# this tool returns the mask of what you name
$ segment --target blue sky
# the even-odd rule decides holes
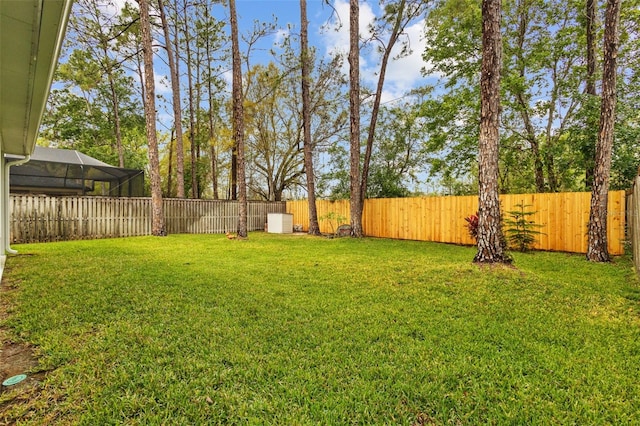
[[[330,0],[330,5],[324,4],[323,0],[307,0],[310,44],[314,46],[319,55],[329,57],[337,52],[348,53],[349,45],[349,0]],[[435,83],[435,75],[427,78],[422,75],[422,70],[425,65],[422,56],[425,47],[423,38],[424,28],[424,19],[413,23],[405,31],[412,53],[405,57],[392,60],[388,65],[382,99],[382,103],[391,103],[406,96],[408,92],[427,83]],[[276,16],[278,29],[261,41],[260,49],[264,52],[275,46],[290,31],[299,33],[300,10],[298,0],[236,0],[240,34],[247,34],[251,32],[255,21],[264,22],[273,22]],[[156,92],[166,100],[158,104],[158,131],[163,132],[169,131],[173,118],[169,99],[171,93],[167,67],[163,60],[155,60]],[[377,85],[380,55],[375,47],[361,49],[360,62],[360,75],[364,86],[373,89]],[[368,26],[379,13],[379,1],[360,1],[360,32],[362,40],[368,38]],[[223,5],[217,4],[210,13],[218,19],[228,23],[228,10]],[[116,15],[128,0],[110,0],[112,4],[104,8],[108,15]],[[250,59],[252,64],[268,61],[272,59],[267,53],[258,53]],[[348,75],[348,67],[346,59],[343,72]],[[402,46],[398,45],[392,57],[396,56]],[[226,77],[230,87],[230,69]],[[177,0],[164,0],[168,3]]]
[[[322,55],[328,55],[335,51],[348,52],[349,40],[349,0],[331,0],[331,6],[327,5],[321,0],[307,0],[310,44],[314,45]],[[383,103],[404,96],[408,90],[425,83],[427,79],[422,76],[421,70],[424,65],[422,58],[424,43],[422,36],[424,29],[424,21],[419,21],[408,27],[406,31],[413,54],[390,63],[387,71]],[[253,24],[254,20],[271,21],[273,15],[277,16],[279,25],[284,33],[290,24],[297,33],[299,29],[300,13],[298,0],[237,0],[237,7],[239,18],[240,31],[248,31]],[[375,49],[363,49],[360,60],[361,76],[365,84],[373,87],[377,81],[378,57]],[[360,4],[360,32],[363,37],[367,36],[367,26],[379,11],[378,1],[365,1]],[[275,34],[270,42],[274,43],[281,34]],[[339,21],[343,25],[335,30]]]
[[[330,0],[330,5],[324,4],[324,0],[307,0],[307,13],[309,21],[309,34],[310,44],[316,47],[320,54],[328,56],[336,51],[347,53],[349,44],[349,0]],[[279,30],[262,42],[261,49],[267,50],[290,30],[299,32],[300,13],[298,0],[236,0],[239,24],[239,30],[241,34],[250,32],[256,20],[264,22],[272,22],[276,16]],[[383,102],[388,102],[403,97],[409,90],[425,83],[427,79],[422,76],[424,43],[422,36],[424,29],[424,21],[419,21],[407,28],[406,32],[412,51],[411,55],[391,62],[388,67],[383,96]],[[376,85],[379,58],[374,48],[362,50],[360,61],[361,77],[366,86],[372,87]],[[360,1],[360,32],[362,37],[367,38],[367,26],[379,11],[379,2],[375,1]],[[156,71],[157,89],[159,93],[169,93],[166,75],[167,71],[160,66]],[[212,13],[219,19],[228,21],[228,10],[220,4]],[[251,62],[255,63],[268,60],[267,55],[257,55]],[[114,0],[114,12],[128,0]],[[345,73],[348,71],[345,60]]]
[[[330,6],[322,0],[307,0],[307,13],[309,21],[309,34],[310,44],[316,47],[319,54],[327,57],[337,52],[348,53],[349,43],[349,0],[330,0]],[[298,33],[300,20],[299,0],[236,0],[240,34],[247,34],[252,30],[255,21],[272,22],[277,18],[278,30],[263,40],[259,47],[265,53],[290,31]],[[404,96],[412,89],[428,82],[434,83],[434,79],[425,78],[422,74],[423,62],[422,55],[425,47],[423,38],[424,20],[413,22],[405,31],[412,53],[408,56],[390,62],[388,66],[382,100],[385,104]],[[362,49],[360,60],[360,71],[363,84],[370,88],[374,88],[377,82],[379,65],[379,55],[374,47]],[[367,26],[379,12],[379,1],[360,1],[360,33],[362,38],[366,39],[368,34]],[[169,98],[170,88],[167,66],[160,60],[156,60],[156,92]],[[211,13],[219,19],[228,22],[228,9],[222,5],[216,5]],[[252,58],[252,65],[270,60],[270,56],[257,50]],[[159,120],[171,121],[170,105],[161,105]],[[108,13],[117,13],[127,0],[112,0],[113,4]],[[345,59],[343,72],[348,73],[348,65]],[[230,70],[226,77],[230,85],[231,74]],[[398,43],[396,50],[401,49]],[[164,0],[170,2],[176,0]]]

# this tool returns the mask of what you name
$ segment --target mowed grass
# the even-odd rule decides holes
[[[418,242],[371,239],[332,239],[252,233],[247,241],[229,240],[220,235],[150,237],[17,246],[22,254],[8,259],[4,281],[18,289],[0,294],[12,307],[4,324],[16,338],[35,344],[40,358],[37,370],[49,371],[41,388],[4,410],[0,422],[99,425],[273,424],[640,424],[640,289],[629,260],[621,258],[610,264],[589,264],[582,256],[557,253],[515,255],[515,268],[479,268],[471,263],[475,248]],[[0,395],[0,405],[15,396],[10,390]]]

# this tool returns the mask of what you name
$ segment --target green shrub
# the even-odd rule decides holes
[[[469,216],[464,219],[467,223],[465,226],[467,227],[469,234],[474,240],[477,240],[478,234],[478,230],[479,218],[478,213]]]
[[[331,233],[334,234],[336,233],[339,226],[347,221],[347,218],[344,216],[332,211],[320,217],[319,216],[319,221],[328,221],[332,231]]]
[[[514,206],[519,209],[507,212],[510,218],[505,219],[506,231],[506,235],[511,248],[518,251],[523,252],[529,251],[536,240],[537,236],[543,234],[538,229],[543,226],[534,222],[529,218],[537,212],[525,210],[525,209],[532,206],[521,203]]]

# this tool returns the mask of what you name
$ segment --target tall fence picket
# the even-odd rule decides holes
[[[628,192],[626,200],[627,212],[628,234],[631,243],[633,255],[633,259],[636,271],[640,276],[640,176],[636,176],[632,189]]]
[[[11,194],[10,199],[10,238],[13,243],[23,243],[151,235],[151,198],[58,197]],[[363,219],[364,232],[368,236],[464,244],[473,244],[465,226],[464,218],[476,212],[478,207],[477,196],[460,197],[433,197],[365,200]],[[535,249],[586,253],[586,237],[591,193],[527,194],[501,195],[502,213],[514,210],[519,203],[530,205],[528,210],[536,212],[531,219],[542,226],[541,234],[534,245]],[[164,199],[164,208],[167,233],[213,233],[236,232],[238,225],[238,203],[233,201],[207,200]],[[308,230],[308,205],[306,201],[283,202],[248,202],[248,227],[250,231],[264,229],[268,213],[288,212],[294,214],[294,224],[300,224],[304,230]],[[625,229],[625,191],[612,191],[609,195],[608,243],[610,253],[616,255],[624,253]],[[327,233],[334,232],[339,225],[350,222],[349,200],[318,200],[317,207],[321,231]],[[640,176],[626,200],[627,216],[637,267],[640,272]]]
[[[9,202],[10,216],[10,242],[15,243],[27,243],[85,239],[92,239],[151,235],[151,198],[75,197],[55,197],[40,195],[25,195],[11,194]],[[197,234],[235,232],[238,227],[238,205],[237,201],[164,199],[163,203],[166,229],[169,234],[186,233]],[[248,221],[247,226],[249,231],[264,229],[268,213],[284,213],[286,208],[284,202],[267,202],[249,201],[248,206]]]
[[[478,211],[478,196],[461,196],[457,197],[432,197],[365,200],[363,219],[364,232],[367,236],[463,244],[475,244],[467,232],[465,218]],[[587,192],[575,193],[509,194],[500,196],[502,213],[505,217],[520,204],[530,205],[525,210],[536,212],[530,219],[541,226],[541,234],[534,245],[535,249],[543,250],[587,253],[587,230],[591,194]],[[615,255],[624,254],[625,228],[625,191],[610,191],[608,205],[608,238],[609,252]],[[317,208],[321,231],[330,234],[340,224],[349,223],[350,212],[349,200],[317,200]],[[306,200],[287,202],[287,212],[294,215],[294,223],[302,226],[303,230],[308,230],[308,205]]]

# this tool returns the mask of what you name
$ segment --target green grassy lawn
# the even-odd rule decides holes
[[[375,239],[332,239],[252,233],[247,241],[228,240],[220,235],[149,237],[17,246],[22,254],[8,259],[4,282],[18,289],[0,294],[12,307],[3,326],[13,337],[36,345],[40,370],[49,371],[41,386],[27,398],[16,398],[11,388],[0,394],[0,422],[75,424],[287,424],[640,424],[640,288],[627,258],[608,264],[590,264],[580,255],[553,253],[514,254],[516,268],[479,268],[471,263],[474,248],[429,243]]]

